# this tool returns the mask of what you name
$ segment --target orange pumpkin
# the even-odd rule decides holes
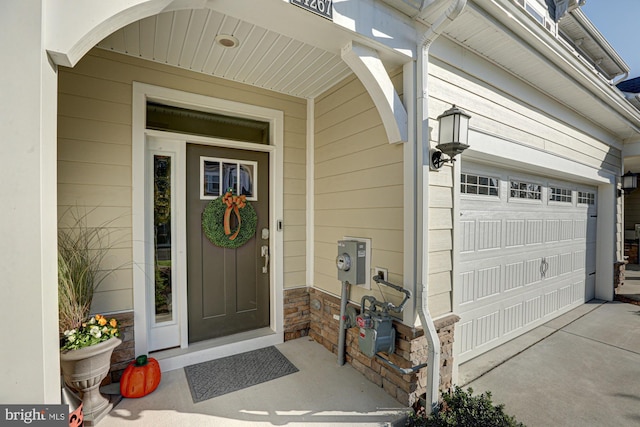
[[[147,357],[145,354],[137,357],[135,361],[130,363],[125,370],[120,381],[120,389],[122,397],[131,398],[139,398],[151,393],[158,387],[161,379],[161,372],[160,367],[156,359]]]

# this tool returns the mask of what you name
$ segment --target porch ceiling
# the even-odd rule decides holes
[[[336,46],[336,52],[331,52],[296,39],[211,9],[166,12],[135,22],[114,32],[96,45],[100,48],[251,85],[302,98],[314,98],[350,74],[351,70],[339,55],[340,46]],[[216,42],[216,35],[233,35],[240,43],[236,48],[226,48]]]

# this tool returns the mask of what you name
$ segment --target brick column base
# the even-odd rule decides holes
[[[360,352],[358,341],[359,329],[355,327],[347,330],[346,343],[346,361],[372,382],[382,388],[389,394],[405,406],[412,406],[426,391],[427,369],[423,368],[414,374],[404,375],[375,358],[370,358]],[[339,320],[335,320],[333,316],[339,316],[340,308],[340,299],[312,287],[309,291],[310,299],[310,327],[309,336],[333,353],[337,354]],[[396,331],[395,352],[388,357],[393,363],[402,368],[409,368],[427,361],[428,348],[427,341],[422,329],[412,328],[394,320]],[[440,389],[445,392],[452,387],[453,343],[455,324],[460,318],[452,314],[434,322],[440,339],[441,351],[440,374]]]
[[[284,289],[284,300],[283,304],[284,318],[284,340],[287,341],[309,335],[310,322],[309,301],[309,289],[305,287],[304,288]]]

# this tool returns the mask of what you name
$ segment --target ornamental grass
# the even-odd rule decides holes
[[[118,268],[105,269],[103,264],[106,256],[114,244],[111,234],[112,230],[108,227],[113,221],[109,221],[98,226],[88,226],[87,217],[92,211],[82,213],[79,208],[71,208],[61,217],[69,222],[58,228],[58,287],[59,331],[61,336],[67,331],[80,329],[82,325],[88,318],[95,291],[104,280]]]

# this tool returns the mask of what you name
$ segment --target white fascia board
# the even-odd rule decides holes
[[[358,77],[368,91],[379,113],[384,125],[389,143],[407,142],[407,113],[387,73],[383,64],[376,51],[352,42],[342,49],[342,58]]]
[[[572,159],[557,155],[476,129],[470,129],[469,139],[471,143],[471,147],[465,151],[463,156],[465,160],[475,160],[487,164],[500,165],[508,168],[531,172],[540,175],[559,178],[594,185],[615,184],[617,174],[612,171],[596,168],[576,161]]]
[[[333,0],[333,23],[361,36],[409,57],[415,59],[417,54],[416,43],[417,31],[416,27],[417,23],[402,13],[377,1],[369,0]]]
[[[588,18],[580,8],[576,8],[569,12],[574,18],[588,33],[593,39],[610,57],[622,71],[627,73],[631,70],[628,65],[599,30],[595,26]]]

